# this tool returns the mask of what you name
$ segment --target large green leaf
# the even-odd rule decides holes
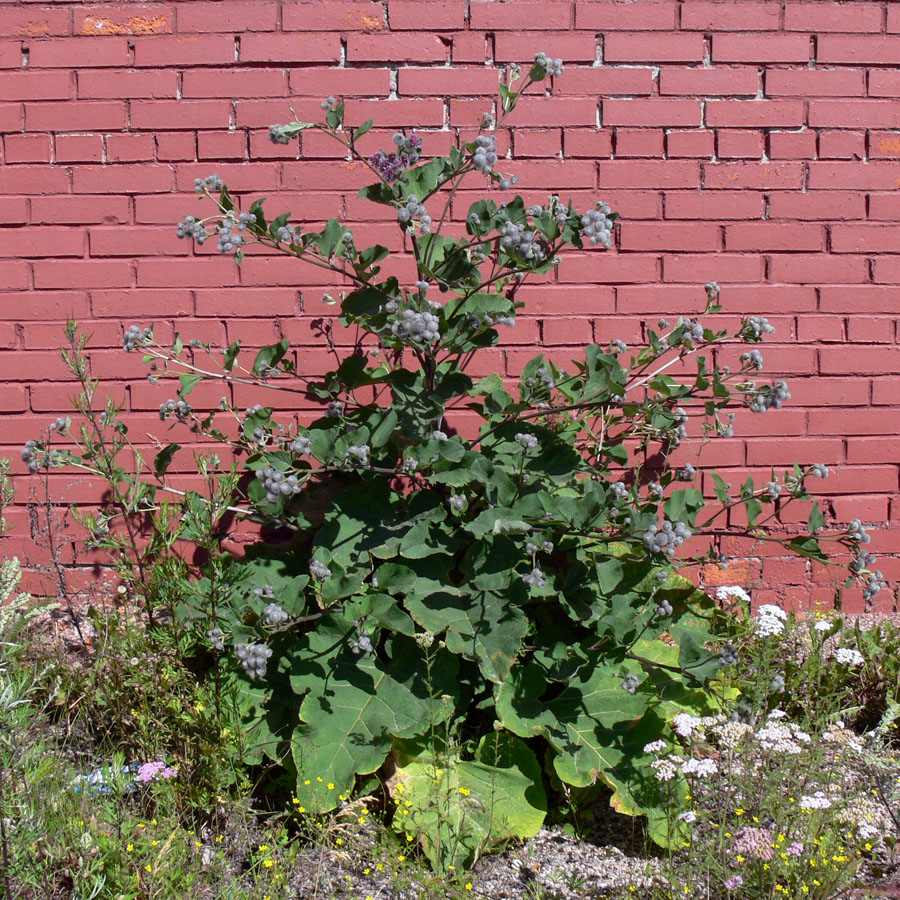
[[[428,717],[428,706],[372,654],[355,655],[344,646],[347,637],[355,631],[349,623],[335,617],[309,635],[307,645],[294,664],[290,680],[294,691],[305,694],[300,710],[300,725],[295,729],[292,740],[292,751],[297,770],[297,795],[301,803],[312,812],[328,811],[339,805],[338,795],[351,790],[356,775],[372,773],[382,765],[390,749],[393,736],[412,737],[424,730]]]
[[[480,852],[505,839],[531,837],[538,833],[545,817],[547,802],[542,783],[540,764],[530,749],[518,738],[503,732],[486,735],[480,742],[474,760],[462,760],[457,756],[444,759],[435,756],[427,750],[413,757],[398,753],[396,776],[391,782],[391,794],[398,808],[392,822],[398,831],[417,838],[435,870],[441,873],[468,868]]]

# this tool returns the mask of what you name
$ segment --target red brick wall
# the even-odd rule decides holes
[[[387,145],[393,128],[417,126],[428,151],[443,152],[491,105],[501,67],[544,50],[567,65],[549,96],[522,103],[507,142],[525,199],[540,202],[552,188],[584,205],[601,197],[622,214],[614,251],[570,255],[551,284],[526,291],[531,304],[509,339],[482,363],[512,376],[539,343],[564,362],[590,340],[641,342],[641,319],[699,311],[705,280],[718,280],[728,318],[763,313],[778,327],[775,339],[763,348],[767,375],[788,377],[794,398],[783,412],[738,416],[735,439],[714,443],[702,458],[733,480],[794,461],[827,463],[833,475],[817,484],[832,523],[858,518],[876,527],[872,545],[889,580],[900,576],[898,467],[900,258],[900,4],[887,2],[513,0],[237,1],[101,5],[0,0],[0,124],[3,159],[0,181],[0,452],[18,457],[21,445],[68,407],[73,388],[56,353],[67,313],[90,325],[96,372],[125,407],[133,432],[165,435],[153,411],[173,390],[148,385],[139,355],[121,351],[123,327],[155,321],[158,336],[179,332],[220,343],[240,338],[255,346],[288,336],[305,371],[325,368],[328,358],[310,320],[333,310],[319,302],[324,279],[290,260],[252,254],[240,270],[209,243],[201,250],[175,238],[174,223],[185,213],[204,212],[191,191],[195,177],[217,171],[241,193],[269,196],[268,210],[293,209],[306,223],[339,213],[355,226],[359,243],[387,233],[354,193],[368,179],[318,133],[285,147],[270,144],[266,126],[291,117],[318,118],[324,94],[345,96],[351,124],[372,116],[385,130],[370,133],[367,147]],[[780,596],[792,603],[830,602],[836,575],[794,560],[765,555],[714,577],[762,585],[758,597]],[[58,499],[95,502],[99,487],[60,472],[51,478]],[[25,550],[26,517],[21,509],[9,516],[19,536],[7,539],[8,550]],[[223,391],[215,386],[194,396],[214,405]],[[746,556],[748,545],[732,542],[725,551]],[[861,603],[855,590],[845,606]]]

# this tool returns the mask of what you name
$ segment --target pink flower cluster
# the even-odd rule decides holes
[[[135,781],[143,783],[147,783],[156,778],[167,779],[177,776],[177,770],[171,767],[166,765],[164,761],[158,760],[140,764]]]

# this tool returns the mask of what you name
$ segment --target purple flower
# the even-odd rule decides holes
[[[167,765],[161,760],[142,763],[139,767],[135,780],[142,783],[147,783],[156,778],[168,779],[176,776],[177,770]]]
[[[803,853],[804,846],[801,842],[793,841],[786,849],[786,854],[794,856],[799,856]]]
[[[737,888],[742,885],[744,880],[741,875],[735,875],[725,881],[724,886],[727,890],[733,890]]]

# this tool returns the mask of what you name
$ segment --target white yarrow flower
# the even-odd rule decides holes
[[[755,632],[758,637],[765,637],[774,636],[780,634],[784,631],[787,614],[779,607],[772,604],[764,604],[758,611],[756,619],[756,628]]]
[[[718,769],[716,762],[714,760],[706,758],[707,759],[687,759],[683,761],[681,768],[682,773],[686,775],[692,774],[702,778],[708,777],[717,773]]]
[[[734,597],[750,604],[751,599],[748,593],[741,587],[735,585],[733,586],[722,586],[717,589],[716,596],[719,601],[725,601],[732,597]]]
[[[643,753],[655,753],[665,749],[667,743],[663,740],[656,740],[645,745],[643,748]]]
[[[814,630],[818,632],[823,633],[829,630],[832,626],[832,622],[825,620],[818,620],[814,625]]]
[[[690,739],[693,735],[696,728],[701,725],[701,720],[686,713],[678,713],[673,720],[674,730],[679,736]]]
[[[864,664],[864,658],[858,650],[851,648],[840,648],[835,651],[834,656],[838,663],[850,666],[858,666]]]
[[[805,810],[824,809],[830,808],[832,804],[823,791],[817,791],[812,795],[801,795],[800,807]]]

